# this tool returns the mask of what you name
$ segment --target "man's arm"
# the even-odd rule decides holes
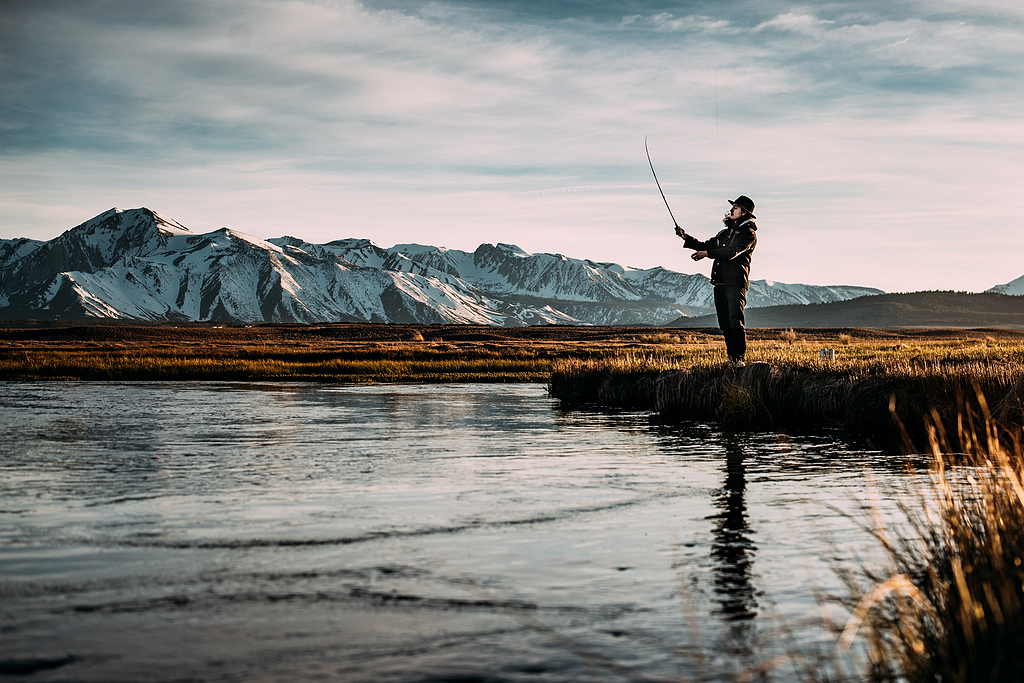
[[[695,250],[691,257],[694,261],[698,261],[708,257],[708,249],[714,247],[718,242],[718,235],[713,238],[705,242],[700,241],[687,234],[682,228],[676,225],[676,234],[684,239],[684,247]]]
[[[683,234],[684,241],[684,247],[690,249],[701,251],[706,251],[715,246],[717,237],[705,242],[700,241],[685,233]]]
[[[721,247],[716,246],[706,250],[708,256],[714,259],[731,260],[751,249],[755,242],[756,236],[753,230],[748,229],[737,231],[733,238]]]

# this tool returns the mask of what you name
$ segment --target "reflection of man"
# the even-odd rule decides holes
[[[726,444],[726,476],[723,488],[715,495],[714,503],[719,512],[711,518],[716,520],[712,533],[711,558],[717,562],[714,571],[715,592],[719,595],[721,610],[726,620],[734,622],[752,620],[757,616],[758,604],[751,579],[756,548],[751,538],[753,531],[749,528],[745,500],[745,456],[740,443],[734,439],[730,439]]]
[[[714,300],[720,328],[723,332],[729,357],[736,367],[743,367],[746,348],[744,311],[748,286],[751,256],[757,242],[756,233],[757,227],[753,220],[754,201],[742,195],[735,200],[729,200],[732,207],[723,220],[725,228],[713,238],[705,242],[698,241],[677,225],[676,234],[684,239],[684,247],[695,250],[691,257],[696,261],[709,257],[714,259],[710,280],[714,286]]]

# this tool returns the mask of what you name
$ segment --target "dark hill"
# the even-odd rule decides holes
[[[842,327],[883,328],[917,326],[936,327],[1024,327],[1024,296],[1012,296],[988,292],[976,293],[945,291],[927,291],[867,296],[833,303],[766,307],[746,310],[747,327],[787,328],[792,327]],[[717,318],[713,315],[688,318],[680,318],[664,327],[717,327]]]

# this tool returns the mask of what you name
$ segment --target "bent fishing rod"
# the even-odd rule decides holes
[[[678,224],[672,212],[666,197],[663,191],[654,168],[651,158],[648,145],[648,141],[651,136],[647,135],[645,138],[645,149],[651,170],[661,195],[675,227],[677,235],[681,235],[682,228]]]

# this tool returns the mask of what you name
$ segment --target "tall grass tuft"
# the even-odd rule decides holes
[[[679,336],[666,333],[657,333],[655,334],[645,335],[641,337],[641,341],[653,344],[680,344],[681,340]]]
[[[780,334],[780,339],[790,345],[793,345],[797,341],[798,337],[797,333],[791,328],[787,328],[782,332]]]
[[[929,421],[928,440],[932,462],[930,488],[902,506],[910,522],[902,531],[888,532],[879,526],[876,534],[887,550],[889,566],[881,571],[862,570],[859,576],[844,574],[848,586],[860,597],[851,603],[853,612],[839,645],[845,649],[858,636],[868,647],[868,678],[873,681],[1007,682],[1024,680],[1024,450],[1018,438],[1008,447],[996,424],[986,413],[976,424],[969,412],[958,421],[957,441],[963,452],[954,454],[937,414]],[[985,413],[984,399],[978,399]]]

